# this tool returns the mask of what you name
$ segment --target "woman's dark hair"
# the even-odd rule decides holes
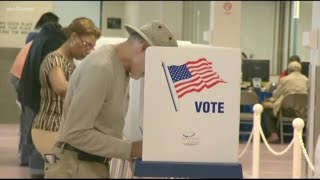
[[[48,13],[44,13],[40,18],[36,24],[35,27],[35,29],[40,29],[45,23],[50,22],[57,22],[59,21],[59,17],[53,13],[51,12],[46,12]]]
[[[294,61],[301,63],[300,62],[300,57],[297,55],[291,55],[293,56],[289,57],[288,64]]]
[[[290,63],[295,61],[299,63],[301,63],[300,57],[297,55],[291,55],[293,56],[289,57],[288,62],[289,65]],[[288,67],[285,72],[285,75],[288,75],[289,73]]]

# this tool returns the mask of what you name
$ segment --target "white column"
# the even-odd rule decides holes
[[[168,2],[162,1],[129,1],[125,3],[125,11],[126,9],[125,15],[128,24],[139,27],[150,21],[158,20],[166,24],[170,29],[175,36],[177,40],[181,39],[182,30],[183,12],[183,2],[181,1]]]
[[[240,48],[240,36],[241,14],[241,1],[216,1],[210,3],[210,29],[204,33],[204,39],[208,41],[210,45],[222,47],[229,47]]]
[[[293,178],[301,178],[301,161],[302,151],[300,143],[300,137],[302,136],[302,132],[304,125],[304,121],[300,118],[296,118],[292,123],[292,125],[294,129],[294,138],[293,157],[293,170],[292,168],[293,173],[293,175],[292,173]]]
[[[263,109],[262,105],[258,104],[255,104],[253,108],[254,113],[253,132],[253,150],[252,169],[252,178],[259,178],[259,174],[260,156],[260,133],[261,115]]]
[[[210,23],[209,21],[210,27],[209,25],[210,29],[209,30],[213,31],[214,27],[214,11],[215,13],[214,9],[216,1],[215,3],[215,1],[211,1],[210,4]]]
[[[311,49],[311,62],[310,60],[311,67],[309,74],[310,75],[309,80],[309,106],[308,113],[307,134],[307,145],[308,153],[312,161],[314,158],[315,140],[314,133],[314,121],[315,115],[314,117],[315,107],[314,109],[315,101],[315,93],[316,93],[315,89],[316,85],[315,78],[315,66],[320,64],[319,61],[319,44],[318,46],[319,38],[319,34],[318,29],[319,31],[320,25],[320,2],[316,1],[313,1],[312,16],[312,30],[313,30],[317,31],[317,47]],[[312,172],[310,168],[308,168],[308,178],[312,177]]]

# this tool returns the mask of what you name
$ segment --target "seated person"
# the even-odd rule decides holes
[[[281,106],[282,101],[285,96],[293,92],[298,93],[307,93],[308,83],[308,78],[302,74],[301,73],[301,64],[295,61],[289,64],[288,68],[288,72],[289,74],[287,76],[280,79],[276,89],[273,93],[273,96],[269,99],[265,100],[262,104],[264,108],[264,110],[262,114],[262,118],[265,122],[266,127],[265,128],[266,132],[265,133],[266,137],[268,137],[268,142],[277,142],[279,139],[279,135],[277,134],[278,130],[276,128],[277,122],[277,118],[276,118]]]
[[[290,63],[295,61],[296,62],[301,63],[300,57],[298,55],[295,55],[291,56],[288,60],[288,64],[290,64]],[[284,70],[280,73],[280,75],[279,80],[284,77],[288,75],[288,69]]]

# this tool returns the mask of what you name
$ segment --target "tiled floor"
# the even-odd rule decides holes
[[[20,167],[18,163],[18,155],[17,151],[18,147],[18,140],[19,134],[18,130],[19,124],[0,124],[0,178],[29,178],[28,168],[24,167]],[[260,152],[261,156],[260,163],[260,178],[292,178],[292,149],[289,150],[285,155],[281,156],[275,156],[270,153],[267,149],[264,144],[261,144]],[[244,178],[251,178],[252,150],[252,143],[248,150],[240,160],[242,164],[243,168],[243,172]],[[278,145],[271,145],[276,151],[280,151],[284,149],[288,144],[281,145],[277,144]],[[240,153],[246,144],[241,143],[239,149]],[[303,159],[303,167],[305,161]]]
[[[281,156],[276,156],[269,152],[265,145],[262,142],[260,145],[260,166],[259,177],[264,178],[292,178],[292,170],[293,148],[291,148],[288,152]],[[243,174],[245,178],[251,178],[252,172],[252,143],[251,143],[246,153],[240,158],[240,162],[242,163],[243,170]],[[285,149],[288,145],[289,144],[273,144],[269,145],[276,151],[279,152]],[[239,149],[242,153],[242,151],[246,144],[242,143],[241,142]],[[305,167],[305,161],[303,158],[302,163],[302,167]],[[302,172],[302,177],[304,177],[305,172]]]
[[[19,166],[18,155],[18,149],[19,125],[17,124],[0,124],[0,178],[28,178],[29,176],[29,171],[27,167],[21,167]]]

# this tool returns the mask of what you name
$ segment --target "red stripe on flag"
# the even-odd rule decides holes
[[[204,70],[208,69],[211,70],[211,67],[204,67],[200,69],[191,69],[193,70],[189,69],[190,73]]]
[[[192,76],[200,75],[200,76],[211,73],[213,75],[217,74],[215,73],[217,72],[213,73],[210,69],[210,71],[200,72],[202,73],[196,72],[192,73]]]
[[[192,92],[198,92],[202,91],[205,87],[208,89],[214,86],[219,83],[227,83],[222,80],[219,81],[216,81],[216,82],[210,85],[205,84],[203,85],[198,89],[194,88],[184,92],[184,93],[178,95],[178,98],[181,98],[185,95]]]
[[[205,79],[211,76],[213,76],[217,74],[218,73],[213,73],[213,74],[202,77],[201,75],[206,74],[204,73],[199,75],[195,74],[198,76],[196,78],[192,79],[191,79],[188,81],[183,82],[175,84],[175,86],[176,88],[182,85],[183,85],[194,82],[200,79],[201,77],[201,79]],[[219,78],[219,75],[218,76]]]
[[[201,58],[195,61],[189,61],[186,63],[187,65],[192,64],[196,64],[202,61],[204,61],[210,64],[212,64],[212,62],[207,61],[206,58]]]
[[[181,83],[178,83],[174,85],[175,87],[176,88],[182,85],[190,83],[196,81],[200,79],[200,75],[199,77],[194,78],[196,79],[190,79],[192,80]]]
[[[204,67],[210,67],[211,69],[211,66],[206,63],[202,63],[202,64],[191,65],[187,65],[187,66],[189,70],[194,69],[201,67],[201,68]]]
[[[196,86],[200,86],[202,84],[209,84],[211,81],[219,79],[220,80],[222,80],[218,78],[220,77],[214,77],[208,80],[203,80],[202,78],[200,82],[191,84],[191,83],[190,81],[190,85],[187,86],[180,89],[176,89],[177,94],[178,93],[188,88]]]
[[[207,78],[215,76],[213,75],[208,75],[203,77],[202,78],[202,79],[206,79]],[[220,78],[220,76],[218,74],[216,78]]]

